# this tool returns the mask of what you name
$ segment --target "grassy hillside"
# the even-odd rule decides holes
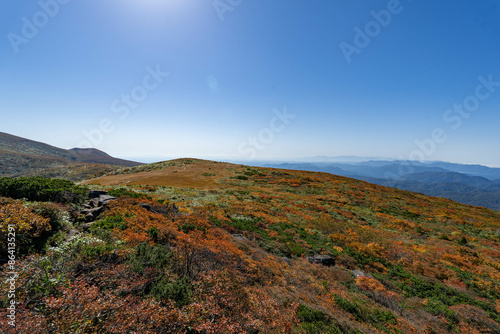
[[[377,333],[500,333],[500,212],[367,183],[329,174],[251,167],[191,159],[182,159],[118,170],[84,182],[89,188],[109,191],[117,197],[90,227],[72,207],[59,205],[51,209],[58,214],[49,215],[35,203],[21,205],[13,200],[4,199],[0,214],[9,215],[24,210],[38,217],[37,225],[24,230],[35,239],[49,226],[62,232],[49,240],[48,254],[26,257],[18,265],[18,323],[31,333]],[[310,263],[307,258],[326,254],[335,260],[334,266]],[[75,227],[84,232],[66,242],[64,232]],[[5,319],[6,296],[2,296],[1,320]],[[19,229],[27,223],[19,217]]]
[[[388,187],[393,187],[404,190],[421,193],[431,196],[442,197],[468,205],[481,206],[495,210],[500,210],[500,185],[493,180],[500,174],[500,169],[477,165],[468,165],[439,162],[435,163],[421,163],[413,161],[367,161],[359,163],[289,163],[275,164],[264,166],[278,168],[322,172],[349,177]]]
[[[42,143],[0,132],[0,176],[10,176],[14,177],[25,176],[34,176],[57,177],[75,181],[79,181],[87,178],[97,173],[112,169],[118,166],[137,166],[141,163],[114,158],[103,152],[95,149],[76,149],[66,150]]]

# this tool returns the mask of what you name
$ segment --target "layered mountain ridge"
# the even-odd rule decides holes
[[[106,153],[96,149],[86,149],[76,148],[68,150],[52,146],[47,144],[0,132],[0,176],[31,176],[38,175],[52,177],[60,177],[69,179],[75,181],[86,178],[93,174],[118,166],[136,166],[142,164],[137,162],[114,158]]]

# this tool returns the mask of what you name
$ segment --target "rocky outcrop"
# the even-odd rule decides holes
[[[101,206],[99,207],[91,208],[87,208],[81,211],[82,214],[86,216],[85,217],[86,221],[92,221],[96,220],[98,216],[102,213],[103,209],[103,207]]]
[[[367,274],[364,272],[360,270],[352,270],[352,274],[357,278],[358,277],[366,277],[373,278],[373,276],[371,274]]]
[[[90,201],[89,199],[84,205],[84,209],[80,213],[84,215],[87,222],[92,222],[96,220],[98,216],[102,213],[104,209],[109,203],[111,201],[117,198],[112,196],[107,195],[107,192],[103,191],[91,191],[89,194]]]
[[[117,199],[116,197],[108,195],[107,191],[101,191],[91,190],[88,196],[89,200],[84,203],[84,209],[80,213],[85,216],[86,224],[82,225],[83,229],[88,229],[104,210],[107,205],[112,201]],[[175,215],[179,214],[179,211],[177,207],[173,202],[167,205],[159,205],[144,203],[139,204],[139,206],[151,212],[166,215],[174,214]]]
[[[106,195],[108,194],[106,193],[108,192],[104,191],[91,190],[89,193],[88,197],[91,199],[98,198],[101,196]]]
[[[307,260],[311,263],[321,264],[325,266],[334,266],[335,264],[335,259],[328,255],[315,255],[311,257],[307,257]]]
[[[174,214],[175,215],[179,213],[179,211],[176,205],[172,203],[167,205],[152,205],[145,203],[141,203],[140,206],[150,212],[166,215]]]

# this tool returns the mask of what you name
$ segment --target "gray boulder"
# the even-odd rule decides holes
[[[335,264],[335,259],[328,255],[315,255],[311,257],[307,257],[307,260],[311,263],[321,264],[327,266],[334,266]]]
[[[102,207],[98,207],[89,209],[85,209],[80,212],[84,215],[85,215],[86,220],[89,221],[94,221],[102,212],[104,208],[101,206]]]
[[[100,195],[98,199],[99,199],[99,205],[103,206],[108,205],[110,201],[118,199],[117,198],[112,196],[106,195]]]
[[[89,198],[93,199],[94,198],[98,198],[102,195],[106,195],[107,193],[108,192],[104,191],[91,190],[89,193]]]
[[[107,195],[107,192],[103,191],[90,191],[89,196],[90,199],[84,204],[84,208],[80,213],[84,215],[87,222],[94,222],[103,211],[105,206],[109,205],[109,202],[117,198],[112,196]]]
[[[367,274],[364,272],[360,270],[352,270],[352,273],[356,278],[362,276],[372,278],[374,277],[370,274]]]

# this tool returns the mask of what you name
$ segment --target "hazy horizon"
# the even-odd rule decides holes
[[[262,165],[268,163],[345,163],[356,163],[372,161],[409,161],[413,163],[437,163],[441,162],[468,165],[480,165],[492,168],[500,168],[500,165],[489,165],[477,163],[455,161],[435,160],[424,160],[420,161],[412,160],[405,160],[392,157],[360,156],[312,156],[290,157],[262,157],[259,159],[245,159],[240,156],[209,156],[205,155],[193,156],[182,155],[176,156],[135,156],[132,154],[127,154],[115,155],[105,152],[115,158],[124,159],[146,164],[178,159],[188,158],[228,162],[233,163],[241,163],[256,166]],[[76,147],[59,147],[68,150]],[[43,143],[53,146],[58,146],[48,143]],[[24,138],[30,140],[35,140],[31,138]],[[15,134],[9,134],[16,136]]]
[[[247,161],[296,159],[319,156],[364,156],[403,160],[443,161],[499,167],[500,80],[499,7],[494,1],[466,2],[441,1],[437,3],[405,0],[316,2],[275,0],[271,1],[123,0],[97,1],[28,0],[2,3],[0,15],[1,49],[0,106],[3,113],[0,131],[63,148],[94,147],[116,157],[151,162],[157,158],[192,157]]]

